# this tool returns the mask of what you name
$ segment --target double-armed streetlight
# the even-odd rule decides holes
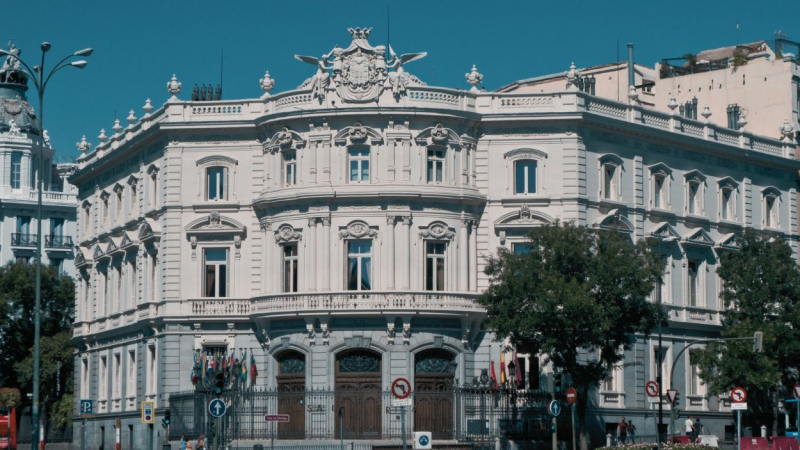
[[[13,52],[0,49],[0,55],[17,60],[25,69],[38,93],[39,135],[39,149],[37,191],[37,229],[36,262],[34,325],[35,330],[34,343],[33,392],[31,439],[32,450],[36,450],[39,445],[39,435],[38,431],[39,413],[40,358],[41,298],[41,268],[42,246],[42,222],[43,208],[42,203],[44,186],[44,150],[43,103],[46,88],[52,76],[61,69],[68,67],[85,68],[88,64],[86,60],[69,61],[74,57],[89,57],[93,52],[93,48],[86,48],[75,52],[65,57],[45,75],[45,55],[51,48],[51,43],[45,42],[41,44],[42,57],[40,65],[29,67],[19,56],[19,51]]]

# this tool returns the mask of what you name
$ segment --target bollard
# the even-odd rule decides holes
[[[767,436],[767,426],[763,425],[761,427],[761,436],[762,438],[766,438]]]
[[[612,443],[612,436],[611,434],[607,434],[606,437],[606,447],[611,447]]]

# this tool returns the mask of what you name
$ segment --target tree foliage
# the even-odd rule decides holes
[[[614,231],[597,231],[567,222],[537,228],[528,235],[530,253],[516,254],[500,247],[496,255],[488,258],[485,271],[492,283],[478,301],[488,310],[488,325],[500,336],[508,336],[514,345],[525,350],[545,354],[557,370],[567,372],[578,391],[578,411],[581,422],[581,448],[587,448],[585,418],[589,390],[608,377],[610,369],[622,360],[624,351],[630,349],[635,333],[648,333],[659,320],[663,320],[663,313],[647,299],[663,272],[664,262],[651,252],[644,242],[633,244],[628,236]]]
[[[789,245],[781,240],[771,241],[748,229],[739,240],[740,250],[722,253],[720,266],[717,271],[723,286],[721,297],[726,309],[723,317],[721,338],[751,338],[755,331],[763,331],[763,352],[753,354],[752,341],[738,341],[709,345],[705,348],[692,353],[692,359],[699,365],[702,379],[707,385],[710,394],[721,394],[738,385],[753,390],[787,389],[791,393],[791,386],[798,381],[797,372],[800,365],[800,273]]]

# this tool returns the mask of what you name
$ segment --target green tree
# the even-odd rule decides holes
[[[67,396],[71,397],[73,382],[73,347],[70,341],[71,332],[66,331],[53,336],[43,337],[40,341],[40,353],[41,357],[40,374],[40,402],[46,408],[51,409],[49,419],[51,424],[60,424],[71,423],[72,406],[66,411],[69,417],[54,417],[53,414],[59,412],[58,404]],[[32,382],[33,364],[33,348],[31,347],[28,356],[23,360],[15,364],[15,369],[19,381],[26,386]],[[64,413],[62,407],[60,412]]]
[[[35,274],[35,265],[11,262],[0,268],[0,367],[10,368],[28,356],[28,349],[32,346],[34,338]],[[54,336],[62,332],[70,330],[74,317],[74,285],[71,278],[59,275],[56,268],[42,266],[42,277],[41,337]],[[17,378],[17,372],[13,370],[0,370],[0,386],[18,387],[24,392],[31,392],[31,384],[23,384]]]
[[[586,413],[590,391],[606,379],[614,366],[623,360],[624,350],[629,350],[637,333],[648,333],[663,315],[656,305],[646,300],[663,273],[664,263],[641,241],[634,245],[627,235],[612,231],[597,231],[568,222],[537,228],[528,235],[530,253],[516,254],[500,247],[497,254],[488,258],[485,271],[492,283],[478,301],[488,310],[488,325],[499,336],[507,336],[517,348],[545,354],[555,368],[569,375],[578,393],[576,405],[579,418],[580,445],[582,450],[589,449],[586,421]]]
[[[778,397],[789,395],[793,384],[798,382],[797,370],[800,366],[800,284],[800,273],[790,246],[782,240],[769,240],[748,229],[738,240],[740,250],[722,253],[717,271],[723,286],[721,296],[726,309],[723,317],[721,338],[751,338],[755,331],[763,331],[763,352],[754,354],[751,341],[739,341],[711,344],[691,354],[693,360],[700,367],[701,377],[712,395],[722,394],[737,386],[745,387],[748,391],[749,403],[762,413],[771,414],[773,432],[777,433]]]

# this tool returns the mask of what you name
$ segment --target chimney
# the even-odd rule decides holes
[[[628,71],[628,80],[629,86],[635,86],[634,62],[633,49],[634,43],[627,43],[628,53],[628,61],[627,65]]]

